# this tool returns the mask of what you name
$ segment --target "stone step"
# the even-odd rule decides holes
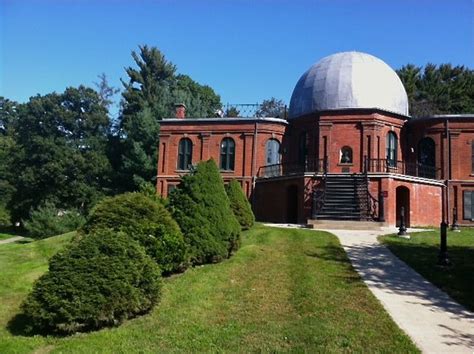
[[[387,222],[366,221],[344,220],[334,220],[308,219],[307,224],[308,228],[319,229],[334,229],[357,230],[380,230],[384,227],[388,226]]]

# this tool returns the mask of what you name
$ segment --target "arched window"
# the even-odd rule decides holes
[[[353,153],[352,148],[348,146],[343,146],[340,153],[340,163],[352,163],[353,161]]]
[[[280,164],[280,144],[278,140],[274,139],[271,139],[267,141],[266,146],[266,165]]]
[[[235,143],[233,139],[229,138],[224,138],[221,143],[220,156],[220,166],[221,170],[234,170],[235,152]]]
[[[394,132],[390,132],[387,134],[386,149],[386,156],[388,164],[388,166],[392,167],[396,167],[397,165],[397,158],[398,140],[396,135]]]
[[[192,141],[188,138],[184,138],[180,140],[178,150],[178,158],[177,169],[180,170],[188,170],[189,168],[192,164]]]
[[[430,137],[425,137],[419,141],[418,146],[418,152],[419,174],[421,177],[434,178],[436,174],[435,171],[435,142]]]

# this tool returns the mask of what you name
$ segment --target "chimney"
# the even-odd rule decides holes
[[[184,119],[186,116],[186,107],[184,103],[178,103],[176,104],[175,105],[175,118]]]

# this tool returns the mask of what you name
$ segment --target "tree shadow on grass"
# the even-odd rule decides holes
[[[1,233],[13,236],[20,236],[27,237],[27,231],[24,229],[20,227],[11,226],[9,227],[0,227],[0,233]]]
[[[406,242],[401,243],[389,244],[388,249],[399,258],[431,282],[446,292],[456,300],[465,306],[471,311],[474,311],[474,247],[448,246],[448,255],[453,265],[446,267],[441,267],[437,265],[439,249],[437,245],[421,244],[417,244]]]
[[[45,333],[39,333],[32,331],[29,319],[24,313],[20,313],[13,316],[7,324],[7,329],[12,335],[17,336],[24,336],[29,337],[33,336],[37,334],[47,334]]]
[[[13,242],[15,244],[28,244],[34,241],[35,240],[29,239],[24,239],[20,240]]]

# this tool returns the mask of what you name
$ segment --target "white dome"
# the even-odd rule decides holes
[[[290,102],[289,119],[318,111],[348,109],[355,108],[378,109],[408,116],[408,98],[404,87],[396,72],[381,60],[369,54],[358,52],[342,52],[324,58],[315,64],[301,76],[295,87]]]

